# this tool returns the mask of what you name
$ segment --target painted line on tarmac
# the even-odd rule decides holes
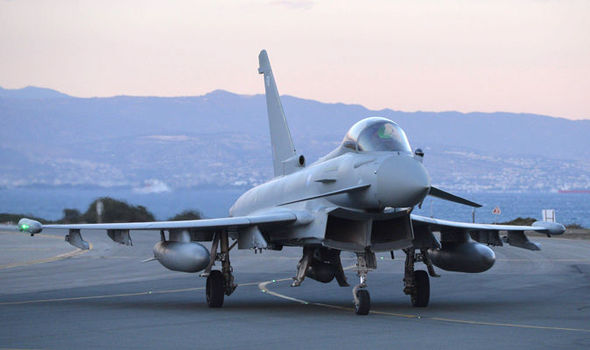
[[[0,265],[0,270],[18,267],[28,266],[32,265],[52,262],[61,260],[69,258],[80,255],[86,253],[93,248],[91,243],[89,243],[89,249],[87,250],[77,249],[73,251],[48,258],[28,261],[3,265]]]
[[[553,330],[566,331],[583,332],[590,333],[590,329],[583,329],[562,327],[542,326],[531,325],[521,324],[501,323],[480,321],[473,321],[467,320],[453,319],[438,317],[425,317],[428,319],[438,321],[456,323],[478,325],[501,327],[521,328],[532,329]]]
[[[168,294],[188,292],[200,290],[204,290],[206,287],[194,287],[190,288],[161,290],[137,292],[113,294],[73,297],[63,298],[43,299],[6,302],[0,302],[0,306],[9,305],[35,304],[40,303],[44,303],[63,302],[72,301],[89,300],[100,299],[117,298],[138,296],[153,295]],[[252,282],[248,283],[239,284],[239,286],[248,286],[257,285],[261,282]]]
[[[438,317],[431,317],[412,314],[407,314],[387,312],[375,310],[371,310],[370,313],[379,315],[390,316],[409,319],[422,319],[450,323],[454,323],[485,326],[502,327],[533,329],[548,330],[565,331],[590,333],[590,329],[569,328],[563,327],[540,326],[532,325],[493,322],[477,321]],[[285,278],[285,279],[266,281],[258,284],[258,287],[263,293],[287,300],[307,305],[311,305],[351,312],[355,310],[350,307],[346,307],[321,303],[312,302],[292,297],[278,293],[269,289],[267,285],[290,280],[290,278]]]
[[[89,241],[89,249],[85,250],[79,249],[47,258],[39,259],[2,265],[0,265],[0,270],[8,269],[18,267],[28,266],[38,264],[53,262],[77,256],[84,254],[88,252],[93,249],[93,245]],[[62,240],[65,239],[61,236],[42,234],[37,234],[37,236],[45,238],[58,239]],[[2,232],[2,234],[21,234],[19,233],[12,233]]]
[[[270,290],[267,286],[272,283],[276,283],[285,281],[293,279],[291,278],[282,279],[262,282],[258,284],[259,289],[264,293],[272,295],[276,297],[299,303],[306,305],[312,305],[319,306],[327,308],[335,309],[349,312],[355,310],[352,308],[340,306],[322,303],[310,302],[300,299],[292,297],[287,296]],[[420,318],[414,315],[401,314],[389,313],[384,313],[376,311],[371,311],[371,313],[392,315],[393,316],[408,318]]]
[[[63,240],[64,239],[63,236],[61,236],[53,235],[49,234],[38,233],[33,236],[39,237]],[[14,231],[0,231],[0,234],[16,235],[21,236],[27,236],[31,235],[29,233],[25,233],[18,231],[12,232]]]

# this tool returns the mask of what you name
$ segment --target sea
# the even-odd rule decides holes
[[[152,212],[158,220],[165,220],[187,209],[200,211],[204,217],[210,218],[227,216],[230,206],[247,189],[243,188],[200,188],[173,190],[157,193],[141,193],[129,188],[91,188],[69,187],[21,187],[21,188],[0,188],[0,213],[26,214],[51,220],[56,220],[62,217],[64,208],[78,209],[82,213],[86,211],[91,202],[100,197],[106,196],[125,201],[133,205],[142,205]],[[483,207],[474,210],[469,207],[429,197],[424,202],[421,209],[416,208],[414,214],[456,221],[472,222],[475,216],[475,222],[486,223],[504,222],[520,217],[530,217],[542,219],[542,209],[554,209],[557,222],[564,224],[577,224],[590,229],[590,193],[519,193],[515,192],[493,193],[454,193],[483,205]],[[495,208],[499,209],[500,214],[492,214]]]

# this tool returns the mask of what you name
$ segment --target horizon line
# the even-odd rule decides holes
[[[391,107],[387,107],[379,109],[372,109],[360,103],[348,102],[341,102],[323,101],[310,98],[302,97],[286,94],[280,94],[281,97],[289,97],[308,101],[312,101],[324,104],[340,104],[348,106],[359,106],[368,110],[376,112],[388,110],[393,112],[414,113],[458,113],[466,115],[471,114],[494,114],[501,113],[519,115],[525,115],[545,117],[557,119],[562,119],[570,121],[590,121],[590,117],[574,118],[529,112],[518,112],[497,110],[493,111],[475,111],[447,110],[407,110],[395,109]],[[5,88],[0,85],[0,90],[9,91],[15,91],[24,90],[30,88],[35,89],[48,90],[64,96],[44,97],[49,99],[58,98],[76,98],[83,99],[106,98],[128,97],[145,98],[188,98],[203,97],[218,92],[223,92],[238,96],[249,97],[264,96],[264,93],[249,94],[247,93],[239,93],[219,88],[199,95],[138,95],[122,94],[95,96],[77,96],[69,94],[53,88],[33,85],[29,85],[19,88]]]

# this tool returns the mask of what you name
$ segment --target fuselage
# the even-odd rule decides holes
[[[230,210],[230,216],[240,216],[298,201],[347,188],[363,185],[369,185],[366,189],[349,193],[345,193],[324,197],[328,201],[335,206],[372,212],[381,211],[386,207],[403,208],[412,207],[421,202],[427,194],[430,187],[430,178],[419,157],[406,150],[391,151],[383,150],[359,150],[344,142],[341,146],[316,162],[293,173],[275,178],[268,182],[250,189],[237,200]]]

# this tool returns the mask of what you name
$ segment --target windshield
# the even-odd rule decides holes
[[[351,127],[343,141],[344,147],[355,149],[359,151],[394,151],[411,153],[411,149],[404,131],[395,123],[385,118],[377,117],[373,117],[362,120]]]

